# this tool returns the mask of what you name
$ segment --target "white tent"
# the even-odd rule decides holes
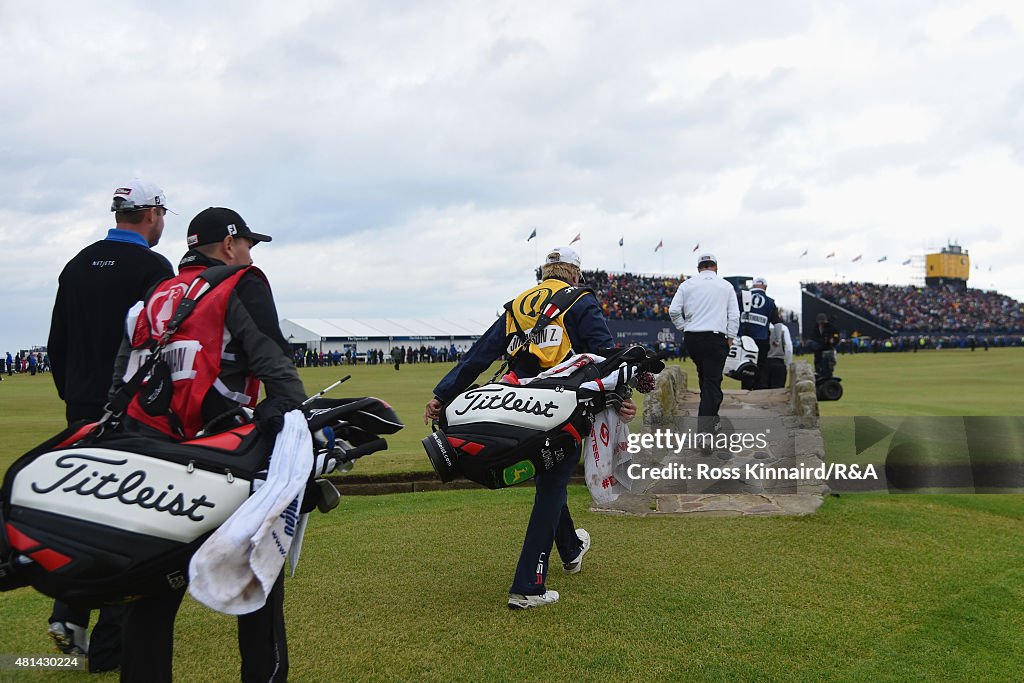
[[[435,347],[447,349],[453,345],[460,350],[465,350],[493,323],[493,319],[443,318],[419,319],[397,318],[336,318],[324,319],[302,318],[298,319],[283,319],[280,324],[283,335],[292,345],[303,345],[315,352],[351,351],[362,358],[368,350],[383,350],[387,355],[393,347]]]

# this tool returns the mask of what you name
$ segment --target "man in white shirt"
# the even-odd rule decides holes
[[[669,308],[669,315],[676,328],[684,332],[684,342],[687,350],[697,366],[701,398],[697,415],[703,417],[717,416],[723,397],[721,386],[724,366],[732,340],[737,334],[739,325],[739,313],[736,294],[732,285],[718,276],[717,259],[713,254],[705,253],[698,258],[698,274],[680,284]]]

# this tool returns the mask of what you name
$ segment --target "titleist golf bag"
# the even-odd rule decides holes
[[[583,439],[589,434],[596,415],[608,407],[616,407],[628,396],[640,373],[659,373],[665,364],[641,346],[630,346],[607,358],[586,354],[577,355],[534,378],[519,379],[507,374],[501,381],[469,389],[455,397],[444,409],[437,430],[421,441],[429,459],[442,481],[451,481],[459,475],[493,489],[508,487],[530,479],[540,472],[548,471],[567,457],[578,457]]]
[[[723,370],[723,374],[734,379],[745,381],[753,380],[757,373],[759,350],[754,339],[748,336],[741,336],[736,339],[729,349]]]
[[[81,607],[98,607],[179,589],[187,583],[189,560],[204,540],[244,502],[267,466],[275,441],[250,422],[207,436],[181,442],[84,423],[76,424],[19,458],[4,475],[0,498],[0,591],[30,585],[47,595]],[[404,426],[390,406],[376,398],[316,399],[302,406],[310,431],[314,433],[315,466],[303,497],[303,512],[317,505],[324,512],[337,504],[337,491],[326,481],[315,478],[359,457],[388,447],[378,435],[395,433]]]

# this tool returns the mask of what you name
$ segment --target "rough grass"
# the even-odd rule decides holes
[[[642,681],[656,680],[787,681],[1021,680],[1024,675],[1024,545],[1016,542],[1024,528],[1024,504],[1012,496],[860,496],[829,499],[819,514],[804,518],[640,518],[589,514],[587,491],[574,486],[569,496],[577,523],[591,531],[595,543],[581,574],[568,577],[553,569],[548,583],[563,595],[556,606],[519,613],[506,611],[504,601],[532,497],[529,489],[432,493],[345,499],[339,509],[313,518],[298,575],[286,582],[292,681],[356,680],[517,681],[525,680]],[[176,681],[237,681],[238,661],[233,619],[212,612],[187,598],[177,623]],[[44,653],[47,600],[28,589],[0,595],[4,618],[0,652]],[[84,675],[46,673],[24,680],[67,680]]]

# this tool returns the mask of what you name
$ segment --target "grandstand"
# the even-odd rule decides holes
[[[992,337],[1007,335],[1020,336],[1024,331],[1024,309],[1020,302],[997,292],[969,288],[970,260],[968,251],[957,244],[952,243],[925,256],[925,287],[851,282],[811,282],[802,284],[802,312],[804,337],[808,335],[817,315],[823,313],[848,337],[865,335],[877,338],[913,335],[917,336]]]
[[[660,275],[637,275],[596,270],[583,272],[584,282],[593,288],[601,304],[605,317],[610,320],[668,320],[668,308],[683,278]]]
[[[837,327],[851,337],[855,331],[862,335],[885,337],[900,335],[950,335],[955,336],[978,335],[1019,335],[1024,332],[1024,307],[1020,302],[997,292],[966,288],[950,283],[925,287],[855,283],[813,282],[802,285],[804,336],[808,335],[817,313],[826,313]]]

